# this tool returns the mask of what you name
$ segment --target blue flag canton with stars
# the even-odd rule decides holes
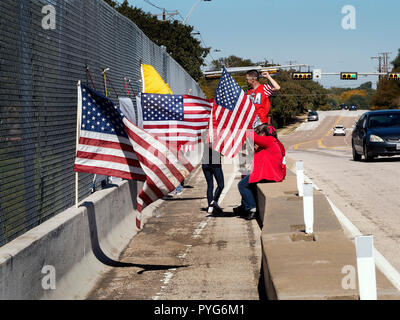
[[[240,96],[242,90],[240,86],[236,82],[226,69],[227,68],[223,67],[223,72],[216,91],[216,96],[215,100],[217,104],[231,111],[233,111]]]
[[[125,130],[122,120],[124,116],[122,112],[115,106],[111,100],[97,92],[83,85],[82,86],[82,113],[81,130],[85,130],[93,132],[108,134],[112,134],[128,138],[128,136]]]
[[[153,94],[147,94],[143,93],[141,96],[141,102],[143,113],[143,121],[161,121],[165,120],[176,121],[184,121],[184,110],[183,95],[175,95]]]

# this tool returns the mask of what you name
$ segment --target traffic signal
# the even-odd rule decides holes
[[[388,79],[391,80],[400,80],[400,73],[388,73]]]
[[[295,80],[311,80],[313,79],[313,75],[312,72],[293,72],[292,75],[292,79]]]
[[[341,72],[341,75],[340,73],[341,80],[357,80],[358,78],[358,73],[356,72]]]

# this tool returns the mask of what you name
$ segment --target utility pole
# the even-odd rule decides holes
[[[162,14],[157,14],[153,15],[157,17],[159,16],[162,16],[162,21],[166,21],[167,15],[170,16],[180,15],[178,11],[172,12],[167,11],[165,8],[162,8],[157,6],[150,2],[150,0],[144,0],[145,2],[154,7],[160,10],[162,10]]]
[[[186,17],[185,18],[183,22],[183,24],[185,24],[186,25],[189,19],[193,12],[200,2],[204,1],[205,2],[209,2],[212,0],[197,0],[197,1],[193,6]]]
[[[169,12],[165,10],[167,9],[163,8],[163,13],[161,14],[157,14],[154,16],[162,16],[162,21],[166,21],[166,17],[168,16],[172,16],[179,15],[179,11]]]
[[[378,72],[381,73],[382,71],[382,56],[378,56],[380,57],[371,57],[371,59],[378,59],[379,63],[378,61]],[[379,80],[380,80],[382,76],[380,74],[379,76]]]
[[[379,53],[377,54],[383,55],[383,72],[388,73],[389,71],[389,54],[393,54],[390,52],[382,52],[384,53]]]
[[[284,62],[290,65],[292,65],[298,63],[297,61],[290,61],[292,60]],[[299,66],[299,70],[297,71],[301,72],[301,66]]]

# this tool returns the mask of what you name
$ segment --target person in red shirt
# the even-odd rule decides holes
[[[250,174],[245,177],[239,182],[238,187],[242,197],[241,205],[235,208],[234,211],[236,214],[245,215],[245,220],[255,219],[257,210],[256,196],[256,183],[263,182],[279,182],[285,179],[286,173],[285,149],[282,143],[278,140],[275,128],[266,124],[263,124],[255,128],[255,132],[251,132],[249,135],[250,140],[254,142],[254,147],[255,151],[253,161],[253,167]]]
[[[279,84],[272,78],[268,72],[262,72],[261,75],[266,78],[270,81],[271,85],[267,84],[260,84],[259,80],[261,76],[257,70],[251,70],[246,73],[246,80],[248,85],[250,89],[247,91],[247,95],[249,96],[255,107],[257,112],[257,116],[254,122],[253,127],[254,128],[259,125],[264,124],[269,124],[268,115],[270,108],[271,104],[269,98],[273,93],[280,90]]]

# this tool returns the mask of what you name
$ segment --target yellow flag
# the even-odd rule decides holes
[[[173,95],[173,92],[170,87],[168,83],[166,83],[166,85],[169,91],[169,94]]]
[[[173,93],[168,84],[164,82],[162,78],[158,73],[153,66],[144,64],[142,64],[142,74],[143,92],[146,93],[169,94],[173,94]]]

